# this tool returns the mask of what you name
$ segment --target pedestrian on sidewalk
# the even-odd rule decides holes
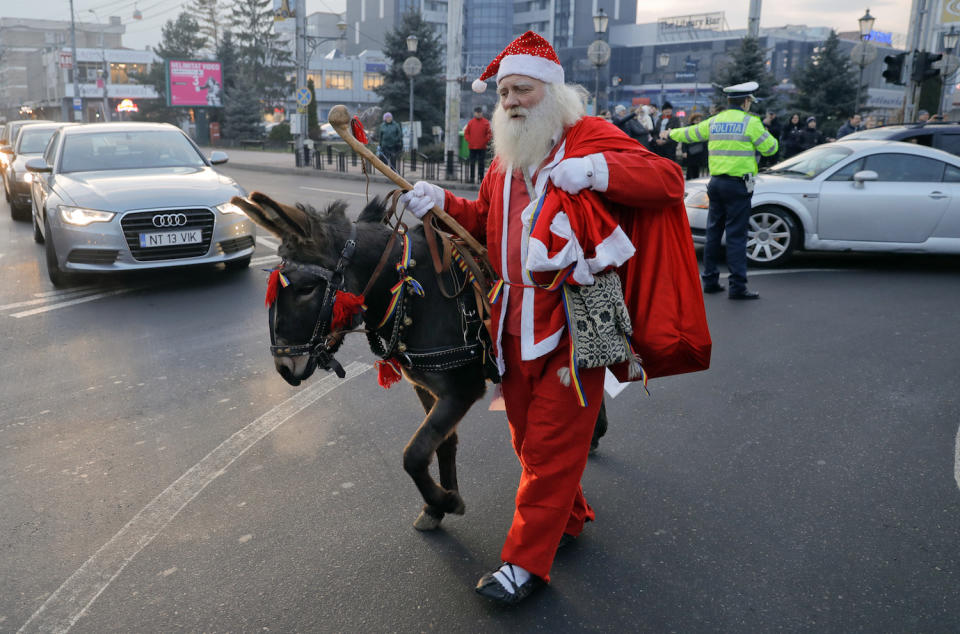
[[[397,158],[401,155],[403,148],[403,132],[401,126],[393,120],[392,113],[388,112],[383,114],[383,121],[378,130],[378,141],[380,150],[386,158],[391,168],[395,171],[397,170]]]
[[[469,149],[469,183],[480,182],[484,178],[487,147],[492,139],[492,130],[489,122],[483,115],[483,107],[475,107],[473,118],[468,122],[464,130],[464,136]],[[479,176],[475,182],[475,175]]]

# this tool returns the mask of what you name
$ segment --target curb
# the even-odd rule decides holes
[[[330,178],[363,181],[367,181],[367,175],[354,173],[322,170],[306,167],[285,167],[243,163],[228,161],[223,167],[266,173],[317,177],[321,178],[325,177]],[[475,184],[460,183],[459,181],[449,181],[437,179],[434,183],[449,189],[455,189],[467,191],[479,191],[479,186]],[[369,175],[370,182],[393,185],[394,183],[378,172]]]

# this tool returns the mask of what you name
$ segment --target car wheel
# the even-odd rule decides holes
[[[55,287],[68,286],[72,279],[72,276],[61,269],[58,262],[57,255],[55,250],[53,237],[51,233],[49,222],[45,220],[44,227],[46,236],[45,245],[45,255],[48,277]]]
[[[11,218],[16,221],[26,220],[27,216],[25,208],[17,202],[10,202],[9,205]]]
[[[36,244],[44,244],[44,237],[37,220],[38,215],[36,211],[35,206],[31,199],[31,216],[33,227],[33,238]]]
[[[234,260],[225,262],[225,267],[227,271],[236,271],[243,270],[248,268],[250,264],[252,256],[248,256],[238,260]]]
[[[752,210],[748,225],[747,245],[746,249],[748,261],[754,265],[762,267],[775,267],[784,265],[791,256],[799,241],[799,233],[795,219],[790,213],[780,207],[763,206]]]

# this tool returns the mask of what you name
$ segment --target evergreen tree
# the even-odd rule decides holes
[[[161,35],[161,41],[158,46],[154,47],[154,51],[157,55],[166,60],[173,59],[198,59],[207,43],[206,37],[200,33],[200,27],[196,19],[186,12],[181,12],[175,21],[168,20],[162,28]]]
[[[139,112],[132,117],[137,120],[141,120],[177,123],[186,116],[186,110],[182,108],[172,108],[167,106],[167,78],[166,61],[171,60],[187,60],[196,59],[200,56],[206,40],[198,31],[198,24],[194,18],[184,11],[174,20],[168,20],[162,28],[160,42],[153,51],[163,60],[153,64],[149,72],[136,76],[137,81],[154,86],[159,96],[158,100],[144,101]]]
[[[833,136],[845,119],[852,115],[855,107],[857,76],[850,58],[839,50],[839,39],[835,31],[831,31],[830,36],[816,51],[809,61],[795,73],[793,80],[796,90],[791,101],[792,108],[806,115],[814,115],[817,119],[818,129],[828,136]]]
[[[255,93],[268,104],[283,103],[292,92],[293,86],[287,79],[287,71],[292,70],[293,65],[290,54],[286,49],[281,38],[274,30],[272,0],[234,0],[231,13],[231,23],[234,28],[234,35],[237,45],[240,71],[250,79]]]
[[[759,84],[759,88],[754,95],[765,100],[771,99],[774,95],[775,78],[767,68],[765,52],[757,38],[746,36],[741,40],[739,48],[734,52],[730,61],[722,67],[712,80],[715,86],[714,102],[719,105],[727,105],[727,96],[721,91],[725,87],[751,81],[755,81]]]
[[[248,139],[259,139],[263,136],[262,119],[262,107],[255,91],[255,85],[246,75],[240,74],[234,81],[233,88],[227,92],[224,110],[224,137],[235,140]]]
[[[215,55],[220,46],[224,28],[224,5],[222,0],[193,0],[188,8],[191,13],[196,16],[199,26],[199,33],[205,37],[208,50]]]
[[[409,12],[403,15],[397,27],[386,34],[383,52],[390,61],[383,84],[374,91],[382,98],[382,110],[392,112],[396,121],[404,121],[408,118],[409,106],[409,80],[402,68],[404,60],[411,55],[406,48],[406,38],[412,34],[418,37],[418,47],[415,56],[422,62],[422,72],[414,78],[414,119],[422,122],[421,130],[425,136],[430,137],[432,126],[444,124],[445,86],[441,78],[445,71],[443,60],[444,46],[440,37],[431,25],[425,21],[419,13]]]
[[[235,79],[240,72],[239,63],[239,54],[233,34],[231,30],[224,30],[215,54],[216,59],[222,63],[221,64],[224,86],[224,91],[228,91],[233,87]]]

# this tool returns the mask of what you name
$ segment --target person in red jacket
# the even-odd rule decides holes
[[[483,111],[481,107],[475,107],[473,118],[468,122],[464,130],[464,136],[469,149],[469,183],[474,183],[478,171],[479,181],[483,181],[486,163],[486,153],[488,145],[492,139],[492,133],[489,121],[483,117]]]
[[[678,165],[645,149],[608,121],[584,115],[582,88],[564,84],[564,72],[552,46],[530,30],[508,46],[473,84],[481,92],[487,78],[496,76],[499,101],[492,120],[495,158],[480,187],[477,200],[467,200],[422,180],[402,197],[410,210],[420,218],[436,204],[487,246],[490,262],[504,286],[492,309],[492,333],[513,446],[522,467],[513,520],[501,553],[502,565],[481,577],[475,591],[499,603],[514,605],[549,581],[549,574],[558,547],[575,539],[595,515],[580,486],[603,393],[605,368],[579,368],[580,400],[570,381],[570,347],[560,294],[536,285],[530,271],[571,267],[570,284],[591,284],[592,274],[623,263],[634,254],[634,238],[608,219],[640,215],[642,211],[671,207],[671,213],[683,215],[684,178]],[[549,206],[553,211],[545,220],[558,240],[546,248],[531,237],[533,225],[545,236],[533,216]],[[692,285],[699,296],[695,257],[690,247]],[[566,208],[551,204],[551,199],[571,202]],[[688,227],[679,245],[690,243]]]

